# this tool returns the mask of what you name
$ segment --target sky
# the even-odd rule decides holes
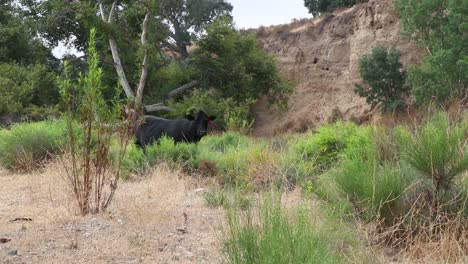
[[[307,9],[304,5],[304,0],[226,0],[233,5],[233,15],[235,23],[238,28],[257,28],[260,26],[266,26],[290,23],[294,18],[298,19],[311,17]]]
[[[308,12],[307,8],[304,5],[304,0],[226,0],[233,5],[233,11],[232,13],[236,27],[242,29],[257,28],[261,26],[266,26],[290,23],[293,19],[310,18],[311,16]],[[81,55],[74,50],[63,45],[59,45],[58,47],[54,48],[53,52],[54,56],[61,58],[67,51],[72,53]]]

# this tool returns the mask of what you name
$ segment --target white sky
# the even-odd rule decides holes
[[[233,5],[233,15],[235,24],[239,28],[257,28],[260,26],[268,26],[288,23],[292,21],[292,19],[310,18],[312,16],[308,12],[307,8],[304,5],[304,0],[226,0]]]
[[[261,26],[266,26],[290,23],[293,19],[310,18],[311,16],[308,12],[307,8],[304,5],[304,0],[226,0],[233,5],[233,11],[232,13],[236,27],[240,29],[257,28]],[[77,54],[76,50],[71,49],[61,45],[52,50],[55,57],[61,58],[67,52]]]

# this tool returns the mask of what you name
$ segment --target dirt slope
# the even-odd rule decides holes
[[[256,114],[256,122],[253,133],[258,136],[270,136],[276,133],[288,131],[303,131],[336,118],[341,118],[348,120],[362,121],[367,118],[369,109],[364,99],[360,98],[354,94],[354,84],[360,81],[358,63],[360,57],[368,53],[377,45],[391,46],[395,44],[401,52],[401,60],[404,65],[419,63],[423,51],[403,38],[400,33],[400,21],[393,10],[393,0],[372,0],[367,3],[357,5],[349,9],[340,10],[332,14],[327,14],[315,19],[297,21],[290,24],[257,29],[255,30],[264,49],[277,57],[279,69],[283,76],[294,83],[295,90],[289,101],[290,109],[280,115],[277,110],[269,108],[266,100],[262,100],[253,107]]]

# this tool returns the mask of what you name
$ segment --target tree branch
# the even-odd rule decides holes
[[[142,46],[145,50],[145,53],[142,65],[142,70],[139,83],[137,90],[136,101],[136,107],[139,108],[142,102],[143,91],[148,73],[148,51],[146,46],[147,40],[148,31],[148,27],[150,15],[150,11],[148,10],[146,14],[143,22],[143,26],[141,38],[141,42]]]
[[[164,111],[168,111],[170,112],[175,110],[171,108],[163,103],[157,103],[159,104],[147,105],[146,104],[145,109],[147,112]]]
[[[111,50],[112,55],[114,62],[114,67],[120,80],[122,86],[127,97],[127,98],[132,99],[135,97],[130,86],[125,74],[120,58],[120,56],[118,50],[117,45],[114,39],[110,34],[109,36],[109,43]],[[100,10],[101,14],[101,17],[104,23],[108,23],[109,25],[112,21],[111,18],[115,8],[116,1],[114,1],[110,12],[108,22],[106,22],[106,20],[103,6],[102,1],[99,5]]]
[[[192,88],[198,85],[199,83],[199,81],[197,80],[195,80],[183,85],[173,90],[166,96],[166,100],[171,98],[180,93],[184,91]]]

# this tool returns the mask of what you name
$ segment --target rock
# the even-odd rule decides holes
[[[16,250],[10,250],[10,252],[9,250],[7,254],[13,256],[14,256],[18,255],[18,251]]]
[[[194,192],[198,194],[204,193],[206,190],[203,188],[199,188],[194,191]]]

